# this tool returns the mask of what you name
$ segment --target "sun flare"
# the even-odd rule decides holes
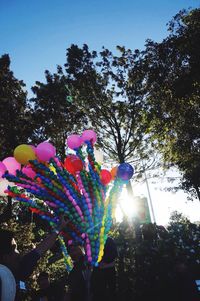
[[[121,222],[123,218],[124,215],[128,217],[128,218],[132,218],[136,213],[136,206],[133,198],[130,197],[127,190],[126,186],[124,186],[121,193],[119,200],[119,202],[116,209],[115,216],[117,222]]]

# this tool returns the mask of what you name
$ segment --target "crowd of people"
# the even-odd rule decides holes
[[[68,252],[73,262],[73,268],[66,276],[55,281],[50,281],[50,275],[43,269],[37,277],[38,290],[32,290],[28,300],[37,301],[111,301],[127,300],[142,301],[149,299],[156,301],[193,301],[200,300],[200,296],[195,281],[195,276],[190,272],[192,271],[183,257],[173,257],[174,250],[168,241],[169,248],[166,254],[165,250],[160,256],[157,251],[158,243],[154,225],[148,225],[135,231],[135,238],[131,238],[130,242],[134,239],[137,245],[133,254],[129,254],[128,257],[135,257],[135,270],[133,273],[135,292],[134,294],[128,294],[121,292],[120,279],[116,274],[116,260],[119,268],[119,262],[123,256],[121,249],[117,248],[118,242],[108,237],[105,245],[103,258],[97,267],[91,267],[85,259],[85,254],[82,246],[74,243],[68,246]],[[26,289],[26,283],[38,264],[39,259],[56,244],[59,231],[66,225],[64,220],[58,229],[50,234],[43,240],[32,250],[23,256],[19,253],[13,232],[4,229],[0,229],[0,283],[1,301],[21,301],[23,293]],[[160,237],[159,242],[160,246],[167,241],[167,233],[164,227],[156,227]],[[123,238],[125,233],[121,228]]]
[[[117,249],[113,239],[108,238],[105,245],[104,255],[98,267],[92,269],[85,259],[85,255],[84,250],[81,245],[73,244],[68,247],[68,252],[73,262],[73,269],[69,272],[68,276],[57,283],[50,283],[48,272],[42,271],[39,275],[37,281],[38,282],[39,290],[32,293],[31,297],[32,301],[86,301],[115,300],[116,285],[115,264],[115,260],[117,256]],[[26,289],[26,282],[33,272],[37,265],[40,258],[55,244],[59,231],[54,231],[47,237],[35,248],[23,256],[21,256],[17,248],[17,243],[14,237],[14,233],[8,230],[0,229],[0,280],[1,301],[20,301],[22,291]],[[59,230],[61,230],[63,225],[62,224]]]

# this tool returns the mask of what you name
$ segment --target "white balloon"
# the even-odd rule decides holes
[[[0,270],[1,288],[1,300],[8,301],[13,301],[15,300],[16,288],[16,282],[14,277],[11,271],[5,266],[0,264]]]
[[[5,191],[9,185],[10,187],[11,185],[11,183],[6,179],[1,179],[0,182],[0,196],[4,197],[7,196],[7,192],[6,194]]]
[[[101,150],[97,149],[94,147],[94,155],[96,159],[96,160],[99,164],[103,164],[104,160],[103,153]]]

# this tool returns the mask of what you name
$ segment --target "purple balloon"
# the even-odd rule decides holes
[[[36,148],[36,152],[37,158],[41,161],[48,161],[52,158],[55,157],[56,153],[56,149],[55,148],[51,143],[47,142],[43,142],[39,144]]]
[[[69,148],[74,150],[75,149],[79,148],[82,144],[83,142],[80,136],[76,134],[72,134],[74,135],[70,135],[67,139],[66,141]]]
[[[123,163],[119,165],[117,171],[117,177],[122,179],[123,180],[127,180],[131,179],[132,175],[133,177],[134,172],[134,168],[128,163]]]

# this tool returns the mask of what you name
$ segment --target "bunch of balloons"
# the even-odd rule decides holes
[[[0,162],[0,184],[4,180],[4,193],[9,195],[25,205],[33,212],[49,222],[52,227],[57,227],[61,215],[64,215],[67,220],[67,226],[61,234],[60,239],[63,253],[67,255],[64,245],[66,241],[70,244],[74,241],[80,243],[84,246],[88,262],[93,266],[98,265],[102,258],[105,243],[111,226],[113,210],[116,205],[116,201],[118,194],[121,190],[124,183],[131,178],[134,172],[133,167],[127,163],[123,163],[109,171],[101,168],[100,164],[95,160],[94,151],[94,145],[97,138],[96,133],[92,130],[85,130],[81,136],[75,134],[68,137],[66,141],[68,148],[74,151],[74,154],[68,154],[63,163],[56,155],[56,149],[50,142],[42,142],[36,147],[24,144],[17,146],[14,152],[14,157],[9,157]]]

